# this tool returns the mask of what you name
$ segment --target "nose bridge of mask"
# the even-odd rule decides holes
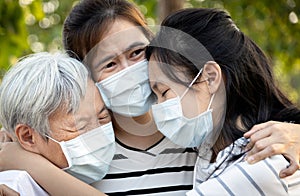
[[[145,67],[146,71],[147,70],[147,66],[144,64],[147,63],[147,59],[143,60],[122,70],[103,80],[98,83],[100,87],[104,88],[105,89],[117,88],[119,86],[111,82],[118,80],[122,80],[117,84],[124,86],[124,81],[126,81],[125,85],[131,85],[127,83],[132,81],[127,79],[130,78],[134,75],[140,78],[134,78],[135,80],[139,79],[138,80],[148,79],[143,75],[140,76],[132,73],[135,71],[138,71],[140,67]],[[145,74],[148,75],[146,72]]]
[[[68,152],[73,155],[76,154],[76,156],[82,156],[93,151],[93,150],[97,150],[113,142],[114,142],[114,136],[113,129],[110,129],[111,123],[108,123],[108,124],[98,127],[79,136],[71,140],[66,141],[64,142],[65,144],[68,148]]]
[[[76,154],[76,156],[82,156],[93,151],[93,150],[97,150],[110,144],[114,142],[114,134],[111,122],[104,125],[98,127],[92,130],[86,132],[70,140],[66,141],[62,141],[60,142],[51,137],[46,135],[46,137],[59,144],[60,144],[61,147],[70,166],[70,162],[69,158]]]
[[[139,75],[133,79],[134,78],[130,78],[134,75],[133,73],[136,67],[138,67],[143,66],[144,62],[145,61],[141,61],[137,63],[124,69],[101,81],[97,83],[96,84],[101,94],[106,106],[110,109],[112,108],[111,98],[118,99],[119,95],[126,91],[128,89],[133,87],[136,88],[136,83],[133,83],[139,79],[139,83],[144,77],[140,77]]]
[[[103,80],[96,84],[101,94],[106,106],[114,112],[127,116],[138,116],[143,114],[147,112],[154,101],[154,96],[152,96],[152,92],[149,84],[147,60],[145,59]]]

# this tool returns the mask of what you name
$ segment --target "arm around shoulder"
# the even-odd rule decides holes
[[[91,195],[99,196],[106,195],[89,185],[83,182],[68,174],[54,165],[46,159],[39,155],[34,153],[29,152],[21,148],[21,146],[16,142],[9,142],[7,143],[2,143],[0,153],[0,170],[2,171],[14,169],[27,171],[34,180],[41,186],[51,195],[72,195],[74,196]]]

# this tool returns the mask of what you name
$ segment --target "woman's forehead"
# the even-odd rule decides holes
[[[99,43],[95,45],[93,49],[87,54],[86,59],[87,61],[92,62],[92,66],[93,65],[101,61],[105,61],[105,59],[113,58],[114,57],[120,55],[129,50],[139,46],[145,46],[149,44],[149,40],[148,40],[140,27],[132,25],[128,26],[124,26],[123,28],[119,27],[113,28],[107,33]]]

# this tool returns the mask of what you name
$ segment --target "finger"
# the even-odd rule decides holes
[[[274,143],[274,139],[275,135],[272,139],[270,138],[268,133],[266,131],[265,134],[255,135],[257,136],[251,136],[249,144],[246,146],[246,150],[250,152],[247,154],[254,154],[268,147],[268,146],[275,145]],[[278,142],[277,144],[279,144]]]
[[[0,187],[0,196],[19,196],[20,194],[7,186],[3,184],[1,184]]]
[[[250,135],[252,135],[258,132],[263,129],[265,129],[273,125],[279,123],[275,121],[269,121],[264,123],[258,124],[254,126],[248,131],[244,134],[244,137],[248,138],[252,136]]]
[[[272,156],[276,154],[280,154],[283,149],[284,149],[283,145],[279,144],[273,144],[273,145],[262,148],[262,150],[252,150],[248,152],[245,158],[245,159],[249,164],[253,164],[268,157]]]
[[[273,131],[273,126],[269,126],[265,128],[264,128],[250,136],[250,141],[246,147],[247,152],[248,151],[253,148],[257,148],[258,151],[264,148],[269,145],[271,145],[275,142],[273,141],[281,141],[281,138],[279,138],[279,135],[273,134],[274,132]],[[254,151],[257,149],[253,149],[255,150],[251,152],[255,152]],[[271,137],[272,133],[273,135],[273,137]]]
[[[290,165],[286,168],[280,171],[279,176],[281,178],[283,178],[289,176],[293,174],[300,168],[299,165],[299,156],[295,156],[298,158],[296,160],[287,155],[283,155],[288,159],[289,159]]]
[[[245,148],[245,151],[251,151],[251,149],[253,149],[255,143],[250,141]]]

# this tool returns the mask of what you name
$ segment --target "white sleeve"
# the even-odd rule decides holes
[[[293,176],[287,178],[281,179],[279,177],[279,172],[286,167],[288,163],[282,155],[276,155],[259,162],[255,164],[251,165],[246,162],[237,162],[231,165],[224,171],[219,176],[213,177],[206,181],[196,186],[193,190],[189,191],[186,195],[190,196],[199,195],[241,195],[245,196],[260,195],[292,195],[300,192],[300,174],[298,170]],[[290,185],[294,184],[294,186]]]
[[[20,194],[20,196],[28,196],[26,195],[35,196],[48,196],[48,193],[41,188],[26,171],[16,170],[10,170],[8,171],[0,172],[0,184],[4,184],[6,185]]]

